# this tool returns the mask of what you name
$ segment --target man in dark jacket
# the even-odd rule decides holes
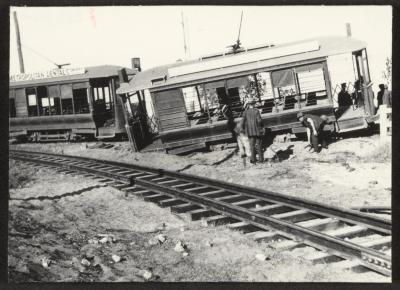
[[[350,106],[353,104],[352,101],[351,97],[346,88],[346,83],[342,83],[341,86],[341,90],[338,95],[338,104],[340,107],[345,106]]]
[[[312,151],[317,153],[319,152],[318,148],[318,144],[322,144],[323,149],[324,148],[328,148],[325,133],[324,135],[323,129],[326,123],[326,120],[323,120],[321,117],[309,114],[303,115],[304,114],[300,111],[297,115],[297,119],[301,122],[303,126],[307,128],[308,141],[312,146],[314,150]]]
[[[245,134],[249,139],[251,155],[250,160],[251,164],[256,162],[256,155],[255,151],[257,146],[258,156],[261,163],[264,161],[264,158],[261,146],[262,146],[261,137],[263,134],[262,121],[260,112],[254,107],[255,99],[251,98],[247,101],[248,107],[245,111],[244,110],[242,124]]]
[[[384,84],[379,84],[379,88],[380,90],[377,95],[377,104],[379,110],[380,105],[384,104],[383,103],[383,96],[385,89]]]

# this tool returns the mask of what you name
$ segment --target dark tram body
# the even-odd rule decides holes
[[[26,137],[32,141],[65,140],[72,140],[84,137],[95,138],[111,138],[126,135],[123,107],[115,92],[119,84],[118,71],[122,68],[118,66],[105,65],[76,69],[59,69],[41,73],[10,76],[9,101],[9,113],[10,137]],[[131,78],[138,71],[131,69],[125,69]]]
[[[325,114],[332,122],[331,131],[342,132],[365,128],[373,121],[374,107],[365,43],[349,37],[323,37],[314,39],[277,46],[257,47],[236,52],[224,53],[203,57],[197,60],[176,63],[151,69],[138,73],[129,83],[130,91],[127,95],[129,99],[141,105],[141,111],[145,113],[162,143],[161,147],[168,152],[179,152],[181,148],[200,148],[216,142],[223,142],[232,138],[232,134],[227,125],[227,117],[222,111],[228,107],[236,121],[240,119],[245,107],[246,100],[250,95],[257,99],[256,107],[260,110],[266,132],[282,132],[301,133],[305,131],[295,119],[298,111],[319,115]],[[346,83],[350,94],[357,94],[357,104],[343,107],[338,106],[338,95],[342,83]]]

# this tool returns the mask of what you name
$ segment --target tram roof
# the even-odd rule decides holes
[[[357,51],[366,47],[366,43],[362,41],[349,37],[319,37],[316,38],[273,46],[246,49],[242,52],[234,54],[215,54],[215,57],[207,56],[199,59],[182,62],[178,62],[156,67],[140,72],[131,79],[129,85],[132,92],[144,89],[160,88],[160,87],[210,78],[215,77],[271,67],[325,57],[332,55]],[[289,51],[294,48],[292,52]]]
[[[124,67],[112,65],[101,65],[99,66],[93,66],[82,68],[82,73],[45,78],[17,81],[10,81],[10,88],[15,87],[30,86],[52,84],[63,83],[81,81],[98,78],[105,78],[109,77],[118,76],[118,71]],[[137,71],[130,68],[125,68],[128,76],[131,81],[133,75],[137,73]],[[35,72],[29,75],[35,75]]]

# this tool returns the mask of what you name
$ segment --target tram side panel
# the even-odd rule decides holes
[[[43,135],[43,137],[51,135],[60,135],[61,140],[64,138],[63,134],[72,134],[95,137],[96,133],[96,125],[93,118],[96,114],[96,107],[93,103],[91,89],[88,82],[83,83],[67,84],[63,84],[48,86],[40,86],[47,88],[50,100],[45,103],[35,94],[28,93],[37,92],[35,87],[10,89],[10,106],[15,105],[15,115],[10,114],[9,124],[10,128],[10,136],[26,135],[37,140],[37,135]],[[115,122],[110,128],[112,135],[119,134],[125,134],[124,122],[123,118],[121,105],[114,96],[115,103],[113,115]],[[115,95],[115,89],[111,92]],[[14,110],[10,107],[10,112]]]

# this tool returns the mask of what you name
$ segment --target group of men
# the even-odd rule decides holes
[[[247,107],[243,114],[242,119],[237,124],[234,130],[236,135],[239,149],[239,153],[242,158],[247,156],[250,157],[250,162],[253,164],[257,163],[256,152],[258,156],[258,162],[263,163],[264,161],[264,157],[262,145],[262,136],[264,136],[264,129],[262,123],[262,119],[259,110],[254,107],[255,99],[251,98],[247,101]],[[312,146],[313,152],[319,153],[319,144],[321,144],[323,148],[327,148],[326,136],[323,130],[324,127],[327,122],[326,118],[308,114],[309,115],[305,115],[299,111],[297,118],[307,130],[308,142]]]
[[[256,151],[258,156],[258,162],[262,163],[264,159],[262,144],[262,138],[264,135],[264,129],[262,123],[262,119],[259,110],[254,107],[256,100],[252,97],[247,100],[247,107],[243,114],[242,118],[237,124],[233,122],[233,117],[229,118],[232,122],[228,122],[228,126],[236,136],[239,149],[239,153],[241,157],[250,157],[250,163],[257,163],[256,156]],[[311,147],[313,153],[319,153],[320,149],[319,144],[323,148],[328,149],[327,142],[328,137],[327,133],[324,129],[325,125],[328,124],[328,118],[324,115],[320,116],[299,112],[296,119],[306,128],[309,146]],[[345,82],[341,91],[338,95],[338,100],[339,106],[352,106],[350,105],[362,106],[362,101],[361,92],[358,92],[358,85],[355,83],[355,93],[351,96],[347,91]],[[378,107],[383,104],[391,107],[392,103],[392,97],[387,85],[381,84],[379,86],[380,90],[377,95]]]
[[[348,94],[346,82],[341,84],[341,90],[338,95],[338,103],[339,107],[351,106],[353,105],[358,106],[362,106],[362,95],[360,89],[359,83],[355,82],[355,90],[352,95]],[[386,105],[390,107],[392,106],[392,97],[391,93],[388,88],[388,85],[384,84],[379,84],[379,91],[377,95],[377,102],[378,110],[381,105]]]

